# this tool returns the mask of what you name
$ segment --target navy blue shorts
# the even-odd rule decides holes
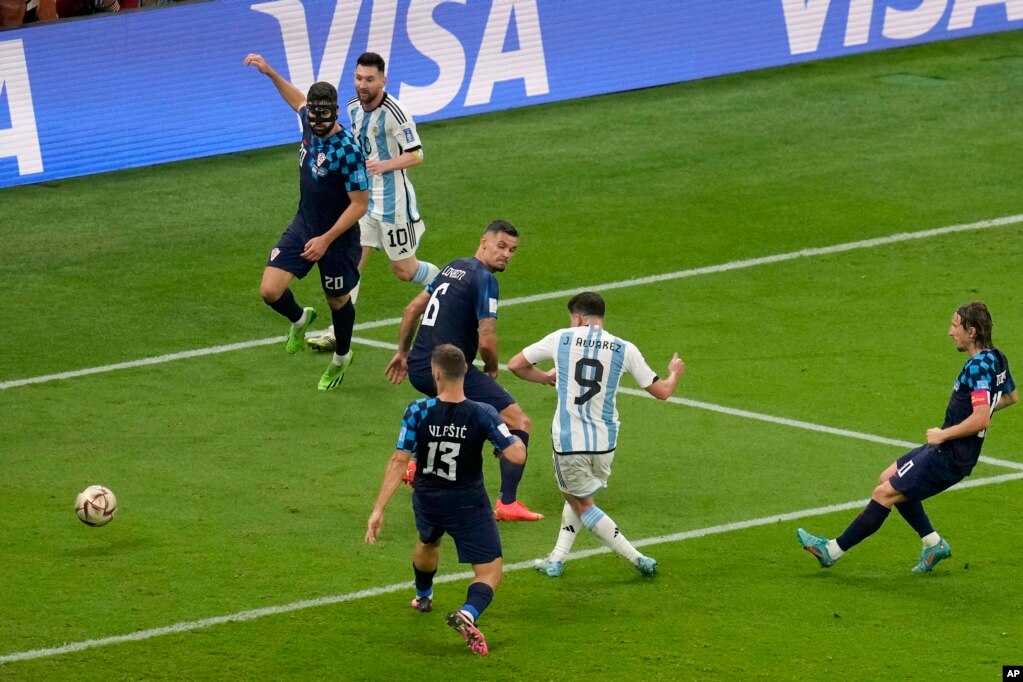
[[[517,401],[495,380],[474,366],[470,364],[464,379],[464,391],[467,398],[474,401],[487,404],[495,408],[499,413]],[[410,365],[408,369],[409,380],[415,389],[429,397],[433,397],[437,395],[430,366],[423,367]]]
[[[420,540],[427,544],[434,543],[446,533],[452,536],[460,563],[475,564],[487,564],[502,556],[501,540],[486,490],[445,489],[423,490],[417,488],[412,495],[412,504]]]
[[[360,274],[357,266],[361,256],[361,247],[358,240],[357,227],[354,241],[346,233],[333,242],[318,262],[309,261],[301,256],[307,241],[313,237],[293,222],[283,233],[271,252],[266,264],[286,271],[301,279],[310,272],[314,264],[318,265],[322,288],[327,295],[336,297],[350,292],[359,282]]]
[[[907,497],[907,499],[922,501],[943,491],[962,480],[965,476],[958,468],[951,464],[948,458],[932,446],[924,445],[905,454],[897,459],[897,472],[889,480],[893,488]]]

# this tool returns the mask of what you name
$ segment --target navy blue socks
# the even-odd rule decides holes
[[[500,491],[501,495],[500,499],[503,504],[510,504],[516,501],[517,497],[517,490],[522,478],[524,472],[525,464],[519,465],[500,458],[501,484]],[[529,434],[520,430],[512,430],[511,433],[520,439],[528,449]]]
[[[865,508],[836,540],[838,545],[843,551],[847,551],[877,531],[882,525],[888,516],[891,510],[872,499]]]
[[[303,309],[296,301],[290,288],[285,290],[281,297],[278,300],[268,304],[273,310],[285,317],[292,323],[296,323],[303,316]]]

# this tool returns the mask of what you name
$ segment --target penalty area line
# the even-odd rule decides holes
[[[414,589],[414,581],[399,583],[342,594],[299,601],[287,604],[243,611],[227,615],[169,625],[126,634],[71,643],[56,647],[43,648],[0,655],[0,664],[47,658],[118,644],[142,641],[157,637],[201,630],[224,624],[250,621],[307,609],[344,603]],[[637,547],[679,542],[769,525],[861,508],[868,503],[869,499],[863,499],[713,526],[643,539],[632,543]],[[1019,480],[1023,478],[1022,472],[964,481],[949,489],[953,491]],[[567,558],[574,561],[611,552],[607,547],[572,552]],[[473,572],[465,571],[436,577],[433,583],[441,584],[472,578]],[[504,572],[532,569],[533,561],[528,560],[505,565]]]

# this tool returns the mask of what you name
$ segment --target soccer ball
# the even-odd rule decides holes
[[[83,523],[92,526],[103,526],[111,521],[117,509],[117,502],[114,493],[107,488],[99,485],[91,485],[80,492],[76,498],[75,510],[78,517]]]

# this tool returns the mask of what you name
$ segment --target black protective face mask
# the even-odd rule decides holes
[[[309,104],[307,108],[307,116],[310,126],[324,126],[328,129],[332,128],[337,119],[338,109],[337,105],[319,104]]]

